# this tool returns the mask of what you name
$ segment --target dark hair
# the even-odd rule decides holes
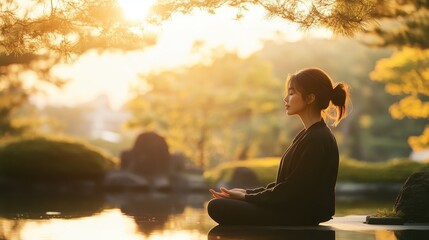
[[[343,83],[339,83],[333,86],[333,82],[326,72],[318,68],[306,68],[288,76],[287,85],[293,86],[296,90],[300,92],[304,98],[313,93],[315,96],[316,105],[321,112],[326,116],[336,120],[333,124],[335,126],[347,115],[346,108],[346,102],[349,101],[349,95],[348,86]],[[336,118],[329,113],[329,109],[333,107],[330,103],[336,106]],[[323,111],[328,108],[328,111]]]

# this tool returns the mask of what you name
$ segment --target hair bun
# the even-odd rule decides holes
[[[331,100],[334,105],[339,106],[344,106],[345,104],[346,98],[346,94],[345,85],[341,83],[338,83],[332,90],[331,96]]]

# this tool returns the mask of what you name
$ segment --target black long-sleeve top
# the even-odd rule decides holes
[[[273,209],[286,216],[291,216],[298,215],[301,217],[311,219],[318,222],[327,221],[335,214],[335,186],[337,177],[339,158],[339,154],[336,140],[330,129],[326,126],[325,122],[322,120],[312,125],[307,129],[300,131],[282,157],[279,168],[276,181],[270,184],[266,187],[246,190],[245,201]]]

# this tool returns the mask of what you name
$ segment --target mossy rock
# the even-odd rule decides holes
[[[10,180],[16,180],[22,182],[46,182],[53,183],[94,180],[97,181],[102,179],[107,171],[111,169],[115,166],[115,159],[95,148],[76,141],[61,139],[51,139],[40,137],[23,139],[7,143],[0,147],[0,178]]]
[[[395,202],[394,207],[395,212],[396,212],[408,222],[429,223],[429,170],[424,172],[418,172],[413,174],[407,179],[402,188]]]

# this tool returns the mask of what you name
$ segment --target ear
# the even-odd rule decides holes
[[[308,104],[312,104],[315,100],[315,95],[313,94],[308,94],[306,98],[307,105]]]

